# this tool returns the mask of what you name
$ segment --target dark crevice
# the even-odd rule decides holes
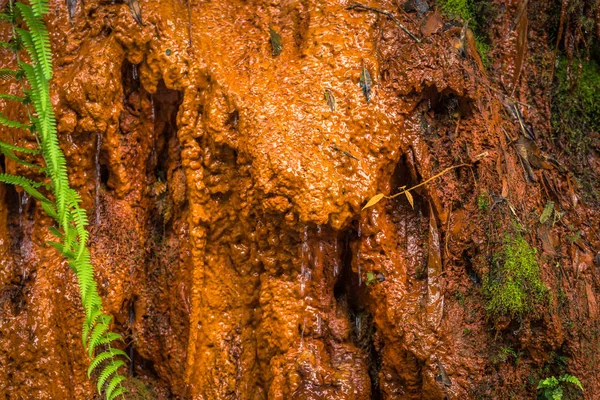
[[[466,97],[457,95],[457,94],[450,90],[444,90],[440,93],[435,86],[429,86],[422,91],[422,101],[427,102],[427,109],[433,111],[435,114],[440,116],[455,117],[459,116],[463,118],[469,117],[473,111],[473,107],[472,100]]]
[[[341,254],[341,268],[340,275],[334,287],[334,294],[339,306],[345,308],[352,327],[352,338],[356,346],[361,350],[365,357],[371,382],[371,400],[379,400],[383,398],[379,385],[379,373],[381,369],[382,360],[375,344],[376,332],[376,326],[367,305],[368,300],[366,292],[366,286],[364,282],[359,286],[358,276],[352,269],[352,243],[359,239],[356,229],[350,229],[343,236],[343,246]]]
[[[137,70],[137,65],[132,64],[128,60],[124,60],[121,69],[121,76],[122,84],[124,95],[126,98],[133,92],[137,92],[140,88],[140,83]]]
[[[99,164],[100,172],[100,181],[102,185],[106,188],[108,187],[108,182],[110,177],[110,173],[107,165],[101,163]]]
[[[131,300],[128,307],[129,331],[129,335],[128,339],[129,343],[125,351],[128,355],[130,359],[130,372],[131,376],[135,377],[135,356],[133,336],[135,320],[135,296]]]
[[[23,212],[21,201],[21,196],[13,185],[5,185],[6,192],[5,196],[5,200],[8,212],[7,224],[8,226],[8,231],[11,232],[10,241],[12,248],[18,255],[23,237],[23,228],[22,226]]]
[[[466,273],[469,278],[475,285],[480,286],[481,286],[481,280],[478,274],[474,269],[472,260],[467,249],[462,253],[462,257],[464,264]]]
[[[148,161],[148,171],[152,171],[153,176],[149,177],[150,181],[154,181],[152,194],[155,199],[156,212],[153,221],[155,232],[164,233],[165,226],[171,221],[173,215],[185,207],[181,199],[177,197],[173,198],[173,187],[180,183],[176,180],[181,177],[180,164],[180,147],[177,135],[177,114],[183,99],[181,92],[166,88],[162,80],[158,85],[156,93],[151,96],[151,103],[153,108],[152,113],[154,128],[154,143],[151,156]]]

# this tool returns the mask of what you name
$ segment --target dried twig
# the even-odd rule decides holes
[[[389,199],[393,199],[399,196],[404,194],[412,206],[412,196],[409,192],[428,183],[433,180],[456,168],[467,166],[471,166],[474,164],[465,163],[455,165],[447,168],[437,174],[418,184],[410,188],[406,189],[405,186],[401,188],[401,191],[393,195],[387,196],[382,193],[380,193],[372,197],[362,209],[363,210],[372,207],[384,198]],[[475,161],[478,161],[484,158],[488,155],[486,151],[476,157]]]
[[[346,8],[349,10],[366,11],[370,11],[385,15],[390,19],[406,33],[414,40],[418,43],[421,43],[421,40],[411,32],[402,24],[397,20],[391,12],[371,7],[361,4],[355,3]]]
[[[340,152],[346,156],[351,158],[357,161],[359,161],[359,159],[358,158],[354,156],[350,153],[346,151],[341,149],[334,145],[331,145],[331,148],[336,151]]]
[[[188,23],[188,46],[191,47],[192,47],[192,22],[191,9],[190,0],[187,0]]]

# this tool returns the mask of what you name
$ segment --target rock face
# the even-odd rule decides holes
[[[535,127],[539,137],[531,148],[561,157],[549,136],[549,93],[536,74],[547,73],[533,61],[520,61],[513,26],[519,2],[499,0],[492,31],[494,63],[487,72],[470,44],[461,43],[461,26],[446,24],[436,10],[408,15],[393,1],[368,4],[391,12],[423,41],[418,43],[392,21],[378,12],[347,9],[347,1],[189,1],[178,0],[140,1],[142,25],[138,24],[127,4],[95,0],[80,2],[70,22],[65,2],[56,0],[49,23],[56,69],[53,90],[61,143],[67,156],[71,183],[82,194],[92,222],[91,251],[105,310],[115,317],[115,330],[126,336],[134,393],[162,399],[425,399],[534,398],[538,380],[567,369],[582,380],[589,400],[600,397],[600,382],[594,367],[598,340],[597,299],[600,292],[594,258],[599,249],[597,205],[584,202],[573,176],[552,164],[531,162],[534,170],[523,170],[518,146],[519,124],[505,106],[512,101]],[[79,340],[82,317],[74,277],[55,251],[46,245],[49,220],[35,202],[13,188],[0,185],[0,371],[0,395],[12,399],[92,399],[95,387],[86,379],[87,360]],[[550,288],[548,302],[529,317],[492,319],[486,311],[485,280],[494,264],[493,256],[515,224],[525,227],[522,234],[537,252],[543,282]],[[551,60],[542,18],[530,15],[530,48],[546,61]],[[463,163],[412,192],[412,205],[403,195],[360,211],[368,199],[378,193],[393,194]],[[563,214],[553,226],[538,222],[549,199]],[[368,103],[359,80],[365,68],[373,79]],[[21,144],[29,140],[2,129],[0,139]],[[274,56],[270,31],[281,35],[282,53]],[[31,175],[3,159],[4,170]],[[0,67],[15,64],[2,49]],[[540,1],[540,16],[551,7]],[[2,93],[17,88],[2,82]],[[573,230],[580,232],[574,241],[566,238]],[[527,63],[515,76],[514,64]]]

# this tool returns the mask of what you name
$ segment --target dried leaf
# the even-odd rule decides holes
[[[129,6],[132,13],[133,18],[135,19],[138,24],[143,25],[142,19],[141,10],[138,0],[127,0],[127,2]]]
[[[468,50],[468,54],[473,58],[479,69],[485,75],[485,67],[482,60],[477,48],[475,36],[471,29],[467,28],[466,31],[466,35],[465,39],[466,49]]]
[[[404,192],[408,201],[413,209],[414,209],[414,203],[413,196],[409,193],[411,192],[407,191],[405,192]]]
[[[539,221],[543,224],[549,220],[552,213],[554,209],[554,202],[549,200],[546,204],[544,209],[540,217]]]
[[[72,20],[74,18],[76,11],[77,4],[77,0],[66,0],[67,7],[69,18],[69,20]]]
[[[380,193],[372,197],[362,209],[363,210],[371,207],[375,205],[385,197],[386,196],[382,193]]]
[[[360,77],[360,85],[362,89],[364,95],[366,99],[367,103],[369,102],[371,97],[370,93],[371,93],[372,80],[370,75],[366,67],[363,67]]]
[[[324,97],[326,101],[328,106],[330,107],[332,111],[335,111],[336,107],[336,100],[334,94],[328,89],[326,89],[324,93]]]
[[[272,48],[272,55],[275,56],[279,56],[282,51],[282,40],[281,35],[271,28],[269,28],[270,30],[270,40]]]

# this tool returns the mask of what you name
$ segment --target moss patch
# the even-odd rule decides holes
[[[584,193],[589,197],[598,200],[600,196],[597,189],[599,183],[584,162],[594,140],[593,134],[600,131],[600,66],[594,61],[576,61],[569,63],[564,57],[560,62],[557,71],[558,86],[553,98],[552,109],[552,126],[554,138],[559,139],[570,159],[570,164],[574,167],[577,177],[584,189]]]
[[[483,28],[487,24],[486,20],[494,14],[490,2],[486,0],[438,0],[438,4],[442,12],[451,18],[458,19],[464,21],[469,21],[469,26],[475,34],[475,40],[477,51],[479,52],[483,65],[487,68],[489,61],[488,53],[491,48],[487,34]]]
[[[570,66],[566,59],[562,59],[557,70],[558,87],[554,97],[552,125],[555,135],[567,139],[569,146],[567,150],[574,154],[585,153],[592,139],[589,133],[600,132],[600,67],[593,61],[573,62]]]
[[[547,297],[548,289],[543,283],[540,276],[540,271],[535,252],[521,235],[517,234],[505,238],[502,250],[494,256],[490,271],[484,280],[484,292],[488,301],[486,308],[488,315],[493,318],[501,316],[506,316],[512,318],[520,318],[533,312],[536,304],[541,304]]]

